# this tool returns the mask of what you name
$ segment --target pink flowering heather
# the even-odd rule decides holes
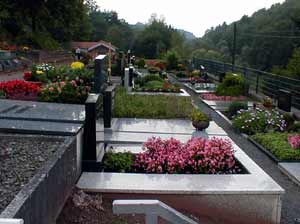
[[[247,100],[247,97],[245,96],[239,96],[235,97],[231,96],[217,96],[216,94],[212,93],[203,93],[202,95],[201,93],[201,98],[204,100],[222,101],[243,101]]]
[[[290,136],[288,137],[288,141],[290,145],[293,149],[296,149],[300,147],[300,135],[298,134],[296,135]]]
[[[191,139],[185,144],[184,144],[177,140],[172,138],[167,140],[163,140],[159,138],[150,138],[144,145],[144,152],[136,155],[135,166],[137,170],[144,171],[148,173],[168,173],[172,174],[177,173],[204,174],[231,173],[236,173],[236,166],[232,144],[228,140],[218,139],[220,138],[205,139],[200,137]]]

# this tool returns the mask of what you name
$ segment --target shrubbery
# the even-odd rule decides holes
[[[236,116],[238,111],[241,110],[248,110],[248,104],[244,102],[232,102],[229,106],[228,111],[228,115],[230,119],[234,116]]]
[[[225,78],[222,83],[218,85],[216,92],[217,95],[220,96],[240,96],[247,95],[247,85],[244,78],[241,74],[226,74]]]

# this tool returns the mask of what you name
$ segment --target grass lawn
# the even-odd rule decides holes
[[[288,136],[292,134],[289,133],[262,133],[252,136],[252,137],[255,141],[262,145],[265,149],[269,150],[274,156],[281,160],[300,160],[300,150],[291,148],[290,144],[288,142]]]
[[[191,112],[193,108],[190,97],[167,96],[161,95],[156,96],[146,95],[128,95],[126,89],[122,88],[118,88],[115,98],[114,109],[114,117],[137,118],[152,118],[161,119],[184,118],[189,118]]]

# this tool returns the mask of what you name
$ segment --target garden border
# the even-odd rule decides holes
[[[66,138],[50,160],[47,160],[44,164],[30,180],[20,191],[0,215],[1,218],[23,218],[25,223],[29,223],[50,224],[54,223],[65,203],[81,173],[81,167],[78,161],[81,155],[80,148],[80,133],[76,136]],[[56,137],[60,138],[64,139],[64,137]]]

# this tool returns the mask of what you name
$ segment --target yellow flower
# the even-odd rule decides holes
[[[74,69],[83,69],[84,68],[84,64],[78,61],[75,61],[77,62],[73,62],[71,65],[71,68]]]
[[[37,70],[36,73],[38,75],[40,75],[44,73],[43,71],[39,70]]]

